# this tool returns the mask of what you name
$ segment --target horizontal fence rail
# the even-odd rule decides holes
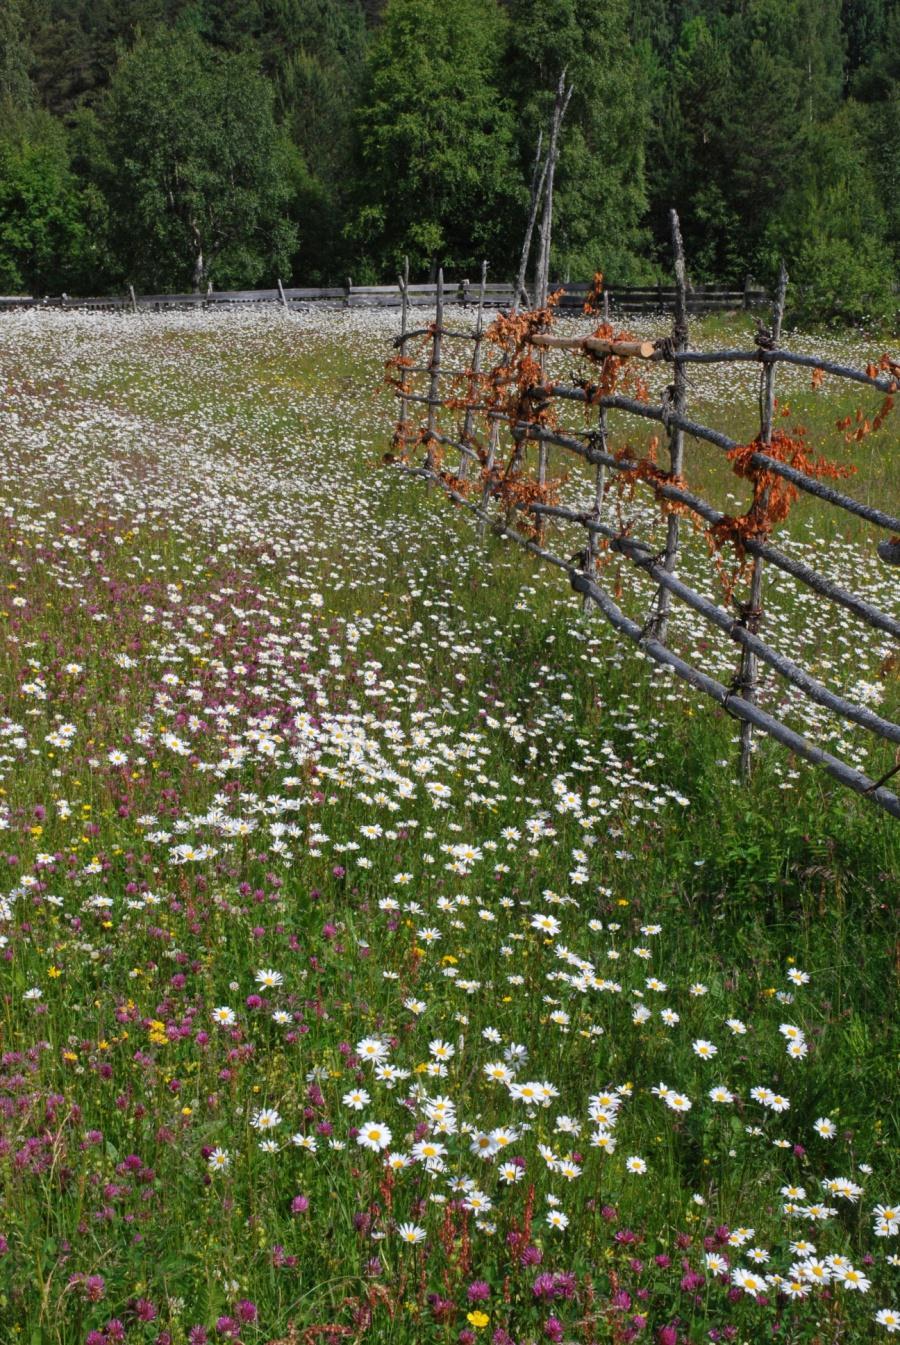
[[[278,305],[288,310],[315,305],[355,308],[400,308],[403,303],[403,285],[356,286],[348,282],[345,286],[316,288],[281,286],[272,289],[221,291],[213,290],[197,293],[80,297],[62,296],[0,296],[0,312],[33,308],[111,312],[147,310],[152,312],[221,306]],[[686,300],[692,314],[763,307],[770,299],[765,291],[749,284],[742,291],[700,286],[690,291]],[[612,309],[624,313],[651,313],[673,308],[676,290],[667,286],[605,286]],[[559,311],[580,314],[592,286],[587,282],[560,282]],[[476,307],[480,286],[465,279],[444,286],[444,303]],[[406,306],[434,309],[437,299],[437,283],[407,285]],[[514,286],[510,283],[491,283],[484,286],[484,307],[508,308],[514,302]]]
[[[671,333],[647,342],[613,330],[607,320],[586,337],[554,335],[552,314],[515,309],[486,328],[482,312],[495,304],[485,278],[473,294],[475,321],[471,329],[443,325],[444,304],[450,301],[439,276],[432,324],[412,328],[413,286],[401,287],[401,328],[386,377],[400,401],[399,419],[386,463],[438,487],[476,519],[480,538],[489,529],[517,543],[535,557],[564,571],[585,605],[598,609],[613,628],[656,662],[724,708],[740,724],[742,777],[750,776],[752,733],[764,734],[898,819],[900,799],[887,785],[900,770],[900,725],[849,695],[830,689],[809,670],[762,638],[762,580],[764,564],[786,573],[827,603],[900,640],[900,618],[790,555],[790,539],[777,546],[772,536],[796,496],[804,494],[895,535],[878,543],[876,555],[886,566],[900,565],[900,518],[824,482],[846,470],[805,453],[803,441],[775,427],[775,372],[783,364],[811,369],[815,380],[826,376],[863,385],[885,398],[871,422],[878,430],[900,385],[900,363],[886,356],[862,370],[779,348],[787,279],[783,270],[769,329],[759,324],[755,349],[700,352],[688,348],[689,297],[678,221],[672,214],[676,285],[665,297],[676,313]],[[758,704],[758,664],[764,664],[795,693],[893,748],[895,764],[876,778],[834,755]],[[752,444],[742,444],[688,416],[684,371],[693,364],[749,362],[760,369],[760,428]],[[726,515],[689,487],[684,474],[684,439],[708,442],[727,454],[734,471],[752,486],[753,502],[739,518]],[[730,685],[669,647],[670,602],[677,601],[734,642],[741,660]],[[717,567],[726,552],[735,569],[723,605],[678,577],[679,515],[686,515],[704,529]],[[653,447],[646,457],[610,450],[607,421],[611,411],[657,423],[668,440],[668,471],[657,464]],[[643,623],[627,615],[600,581],[606,556],[620,558],[654,586],[650,611]],[[580,506],[561,505],[549,475],[550,448],[571,454],[596,469],[593,499]],[[617,483],[656,506],[667,527],[662,551],[631,535],[633,523],[608,504]],[[590,361],[586,379],[561,384],[546,376],[545,362],[551,350],[562,350]],[[640,365],[654,362],[670,365],[675,380],[655,405],[638,379]],[[596,428],[561,431],[555,424],[555,408],[575,402],[598,416]],[[554,525],[581,530],[584,547],[568,560],[547,546],[546,530]],[[451,371],[441,364],[446,340],[472,346],[471,364]],[[736,600],[734,585],[749,577],[750,595]],[[528,462],[529,446],[538,451],[536,470]],[[455,466],[447,465],[446,450],[458,455]],[[417,445],[423,460],[410,458]]]

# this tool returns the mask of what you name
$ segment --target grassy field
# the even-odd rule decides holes
[[[618,643],[598,615],[584,615],[565,582],[495,536],[478,546],[470,524],[436,492],[380,466],[395,408],[377,389],[393,321],[376,314],[114,317],[38,314],[7,316],[0,327],[0,623],[0,947],[3,995],[0,1088],[0,1340],[39,1345],[143,1345],[509,1342],[870,1342],[899,1330],[895,986],[898,823],[769,744],[759,746],[751,786],[735,783],[735,723]],[[823,614],[782,575],[766,588],[767,635],[832,686],[887,711],[898,704],[895,648],[845,613]],[[833,424],[860,403],[785,372],[781,393],[818,443],[859,466],[847,491],[894,509],[900,500],[896,421],[851,450]],[[896,612],[896,583],[864,528],[807,505],[790,521],[790,550]],[[893,759],[856,732],[763,679],[763,702],[872,775]],[[692,376],[691,412],[737,437],[753,433],[754,384],[707,369]],[[730,681],[736,649],[679,611],[672,640]],[[735,488],[717,453],[690,447],[688,478],[721,504]],[[701,537],[684,550],[684,574],[719,600]],[[828,354],[858,366],[881,353],[859,337],[828,338]],[[646,614],[652,591],[610,568],[625,608]],[[699,343],[747,340],[737,319],[702,325]],[[573,473],[565,498],[584,498],[585,478]]]

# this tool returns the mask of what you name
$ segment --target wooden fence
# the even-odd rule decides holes
[[[436,485],[477,518],[480,536],[489,527],[565,573],[586,606],[596,606],[616,631],[639,646],[645,655],[718,703],[739,722],[741,775],[749,777],[753,730],[764,733],[899,819],[900,798],[885,786],[900,764],[873,780],[758,705],[757,666],[763,662],[804,697],[894,747],[894,762],[900,763],[900,725],[828,687],[761,637],[764,565],[783,571],[833,606],[836,616],[848,613],[878,631],[900,638],[900,620],[865,597],[840,585],[777,546],[772,536],[800,491],[895,535],[877,547],[882,562],[900,565],[900,517],[856,500],[829,483],[845,472],[806,455],[803,444],[775,425],[775,378],[780,363],[811,369],[816,384],[828,375],[883,393],[884,402],[867,425],[879,428],[900,383],[900,364],[886,356],[863,371],[780,348],[787,277],[783,269],[769,328],[759,323],[753,349],[691,351],[689,343],[689,292],[678,221],[672,214],[675,259],[674,322],[670,333],[652,342],[625,338],[604,321],[591,336],[554,335],[551,311],[512,312],[485,327],[489,293],[482,274],[471,328],[450,328],[443,318],[447,295],[438,281],[434,322],[414,330],[409,323],[414,294],[401,295],[401,328],[387,376],[401,402],[399,420],[386,462]],[[687,371],[691,365],[747,362],[760,369],[760,427],[754,443],[744,445],[688,417]],[[710,443],[729,456],[734,471],[753,485],[753,503],[741,517],[727,516],[691,489],[685,477],[685,438]],[[729,686],[672,649],[667,639],[672,600],[684,604],[737,644],[740,664]],[[678,577],[681,517],[700,523],[719,566],[726,554],[734,566],[724,605],[705,597]],[[653,449],[642,459],[610,449],[607,416],[614,411],[658,425],[669,450],[667,467],[657,465]],[[621,557],[650,580],[654,592],[643,622],[624,613],[602,580],[603,564],[611,556]],[[591,498],[579,506],[563,506],[548,473],[551,446],[592,465],[595,475]],[[624,484],[656,504],[666,524],[664,550],[635,539],[615,488]],[[546,377],[547,351],[560,348],[587,361],[586,377],[565,385]],[[658,405],[651,403],[636,371],[643,361],[665,362],[674,374]],[[597,409],[596,427],[583,431],[559,431],[554,411],[566,402]],[[584,547],[568,560],[550,547],[547,532],[555,523],[580,528]],[[449,373],[442,362],[446,344],[473,350],[465,369]],[[749,584],[743,600],[735,600],[735,583]],[[528,445],[536,446],[537,464],[528,461]],[[421,463],[410,460],[417,445],[424,453]],[[607,294],[602,312],[607,319],[612,305]],[[448,468],[447,451],[459,460]],[[407,353],[416,341],[421,354]]]
[[[266,290],[210,291],[200,294],[165,294],[87,297],[73,298],[66,295],[40,298],[22,296],[0,297],[0,312],[26,308],[104,311],[159,311],[227,306],[279,305],[290,311],[313,306],[344,308],[402,307],[402,285],[356,286],[349,282],[342,287],[316,288],[279,287]],[[769,302],[766,292],[748,283],[737,291],[701,285],[687,292],[686,301],[691,314],[757,308]],[[607,285],[606,290],[612,310],[623,313],[648,313],[672,310],[676,295],[674,287],[651,285],[642,287]],[[464,279],[444,284],[444,303],[474,306],[481,287]],[[590,286],[589,282],[561,283],[560,311],[580,313]],[[515,287],[510,283],[494,283],[484,285],[483,304],[503,309],[513,304]],[[437,300],[436,284],[410,284],[406,291],[407,307],[434,308]]]

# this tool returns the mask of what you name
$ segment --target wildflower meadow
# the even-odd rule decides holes
[[[397,316],[380,312],[112,315],[29,312],[5,315],[0,326],[0,1345],[357,1345],[539,1345],[878,1342],[900,1332],[895,1016],[898,823],[764,742],[748,787],[736,782],[736,723],[624,646],[564,583],[500,537],[484,537],[437,492],[382,465],[395,407],[378,389]],[[784,575],[769,581],[767,637],[802,656],[823,681],[876,707],[896,708],[898,657],[889,639],[851,617],[824,630],[805,594]],[[792,519],[794,551],[896,612],[897,580],[862,525],[841,532],[809,502]],[[865,737],[816,706],[768,687],[800,730],[877,774]],[[889,422],[854,452],[861,492],[897,504],[896,427]],[[699,368],[693,390],[737,425],[754,423],[754,375]],[[849,410],[841,398],[789,369],[779,385],[817,433]],[[733,670],[734,651],[688,613],[673,612],[673,641]],[[852,335],[828,338],[837,357],[863,368],[872,348]],[[701,540],[687,541],[683,566],[699,586],[712,582]],[[636,602],[635,579],[622,567],[620,602]]]

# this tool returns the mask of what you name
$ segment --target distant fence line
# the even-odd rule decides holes
[[[289,311],[317,305],[338,308],[400,308],[403,302],[401,285],[355,286],[350,280],[342,287],[286,287],[279,282],[275,289],[206,291],[202,293],[136,295],[133,291],[123,296],[71,297],[66,295],[39,297],[18,296],[0,297],[0,312],[33,308],[115,312],[160,311],[224,306],[279,305]],[[734,310],[748,310],[769,304],[771,296],[748,281],[741,290],[697,285],[686,292],[688,312],[695,314]],[[675,287],[662,285],[628,286],[605,283],[604,288],[611,310],[623,313],[650,313],[673,309],[676,297]],[[466,279],[444,283],[443,303],[475,306],[482,286]],[[580,314],[592,282],[560,282],[558,287],[562,292],[557,311]],[[516,291],[512,283],[493,283],[484,285],[483,303],[500,309],[511,306]],[[406,303],[412,307],[435,308],[437,300],[438,284],[409,284]]]
[[[785,572],[837,608],[819,616],[823,624],[844,609],[872,628],[900,638],[900,619],[773,545],[773,535],[800,491],[895,534],[878,545],[877,554],[885,564],[900,564],[900,518],[845,494],[825,482],[847,474],[840,466],[810,455],[798,429],[793,435],[776,426],[775,374],[779,363],[810,368],[817,387],[826,375],[865,385],[886,399],[871,421],[865,420],[851,437],[879,428],[900,385],[900,364],[886,355],[863,371],[780,347],[787,279],[783,266],[769,328],[759,324],[752,350],[695,351],[689,347],[689,294],[680,228],[671,212],[676,282],[672,332],[651,342],[616,332],[607,319],[590,336],[552,334],[553,312],[543,308],[503,315],[488,328],[478,304],[472,330],[445,325],[444,296],[439,289],[434,322],[412,330],[405,302],[387,378],[400,401],[400,414],[386,463],[436,485],[477,519],[480,538],[489,527],[565,573],[586,606],[595,605],[618,633],[636,644],[646,656],[713,700],[740,723],[740,775],[749,777],[754,730],[760,731],[898,819],[900,798],[885,785],[900,772],[900,727],[849,695],[840,695],[762,638],[764,562]],[[757,669],[763,662],[800,695],[894,747],[894,764],[873,779],[759,706]],[[760,379],[760,426],[752,442],[744,445],[688,417],[687,369],[691,363],[743,363],[756,364]],[[752,484],[753,500],[742,516],[727,516],[691,489],[685,475],[686,437],[711,443],[727,454],[736,475]],[[676,599],[736,643],[741,663],[728,685],[669,645],[670,606]],[[678,577],[682,514],[703,529],[717,569],[726,545],[735,559],[735,571],[725,585],[726,605],[714,602]],[[602,580],[605,561],[621,557],[652,581],[650,610],[643,621],[626,616]],[[549,473],[551,445],[595,467],[591,496],[577,507],[564,507]],[[628,448],[615,453],[609,440],[607,412],[613,410],[654,422],[661,430],[642,459]],[[638,486],[648,492],[667,528],[664,549],[638,539],[622,505]],[[587,377],[560,384],[549,377],[545,358],[553,348],[585,359]],[[655,406],[634,367],[644,360],[670,364],[674,380]],[[560,432],[554,408],[569,402],[599,413],[595,427]],[[571,534],[553,551],[546,535],[552,526],[581,529],[580,548],[573,557]],[[473,348],[463,367],[444,367],[447,340]],[[662,435],[668,442],[668,466],[658,464],[655,453]],[[734,590],[749,569],[749,593],[741,601]],[[537,448],[536,474],[527,460],[529,443]],[[446,450],[459,457],[454,466],[445,461]],[[489,307],[483,272],[480,294]]]

